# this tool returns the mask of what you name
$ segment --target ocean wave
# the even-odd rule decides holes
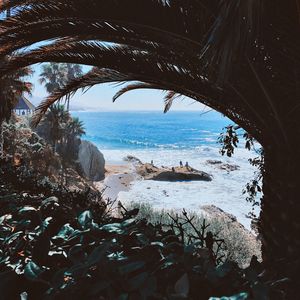
[[[199,131],[199,129],[197,128],[181,128],[180,131]]]
[[[143,201],[151,203],[156,208],[161,208],[168,207],[171,209],[182,209],[183,207],[187,209],[200,210],[201,205],[214,204],[229,213],[235,215],[240,222],[249,229],[250,227],[250,219],[246,216],[252,209],[251,204],[246,202],[245,197],[242,192],[245,187],[246,183],[250,181],[256,169],[248,163],[248,159],[252,154],[242,150],[236,157],[228,158],[221,155],[216,147],[203,147],[196,150],[180,149],[176,150],[158,149],[148,149],[119,151],[109,154],[115,157],[123,157],[129,154],[137,157],[144,162],[149,162],[153,160],[154,164],[158,166],[164,165],[169,167],[179,165],[179,161],[188,161],[189,165],[195,168],[213,175],[213,181],[208,183],[206,182],[180,182],[175,183],[151,181],[139,181],[134,183],[132,189],[128,192],[121,193],[119,199],[122,201]],[[239,165],[240,169],[229,173],[225,170],[222,170],[213,165],[207,164],[208,159],[213,160],[218,160],[227,163]],[[169,197],[165,197],[163,191],[166,191]]]

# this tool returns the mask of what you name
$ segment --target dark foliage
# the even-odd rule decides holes
[[[277,290],[271,289],[274,280],[267,284],[257,277],[262,271],[262,267],[254,257],[249,268],[242,270],[234,263],[228,261],[218,264],[212,244],[221,242],[210,233],[207,225],[203,224],[202,228],[195,228],[195,235],[186,235],[183,229],[184,222],[193,223],[186,212],[168,225],[148,223],[146,219],[137,219],[138,209],[128,211],[124,209],[118,218],[109,214],[107,205],[101,201],[101,194],[89,192],[72,193],[59,187],[41,185],[34,174],[24,176],[31,182],[30,188],[23,180],[22,167],[12,167],[8,161],[1,161],[0,188],[0,275],[1,281],[0,285],[1,299],[20,299],[20,294],[26,295],[28,300],[39,299],[114,299],[206,299],[212,296],[235,295],[232,299],[263,299],[269,295],[280,295]],[[281,287],[287,281],[276,283]]]
[[[59,154],[62,159],[64,166],[70,165],[76,167],[79,165],[76,163],[78,156],[79,146],[81,142],[80,137],[85,134],[84,123],[74,116],[73,118],[63,105],[57,105],[52,105],[45,115],[41,121],[39,125],[35,130],[38,134],[40,136],[45,139],[46,142],[52,145],[53,150]]]
[[[258,170],[254,173],[254,178],[247,183],[243,192],[243,194],[247,194],[246,200],[251,203],[252,203],[253,209],[249,214],[250,218],[258,219],[254,212],[254,207],[260,205],[260,202],[257,201],[258,195],[262,193],[262,180],[264,172],[264,152],[262,146],[257,149],[255,147],[255,143],[258,144],[253,137],[248,133],[243,130],[240,126],[234,125],[228,125],[220,135],[218,141],[221,145],[220,153],[229,157],[233,155],[236,148],[237,148],[241,138],[243,139],[244,143],[244,147],[248,150],[254,150],[259,156],[249,159],[249,163]]]
[[[252,135],[264,148],[264,169],[262,206],[259,229],[262,237],[264,260],[270,272],[277,270],[283,278],[292,279],[296,287],[299,280],[299,265],[300,233],[299,177],[300,161],[299,155],[300,133],[299,121],[300,51],[299,0],[258,0],[121,0],[11,0],[0,9],[11,9],[11,17],[0,21],[0,57],[11,56],[9,62],[1,59],[0,76],[5,76],[20,68],[45,61],[84,64],[94,66],[103,74],[89,74],[89,78],[83,78],[83,84],[76,81],[51,97],[38,108],[41,115],[52,102],[80,88],[106,82],[136,82],[149,84],[163,90],[168,90],[190,97],[223,113]],[[27,47],[44,41],[51,41],[42,47]],[[291,266],[298,266],[298,272],[291,272]]]

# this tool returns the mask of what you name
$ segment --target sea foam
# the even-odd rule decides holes
[[[213,180],[210,182],[193,181],[189,182],[164,182],[147,180],[135,181],[132,185],[129,191],[120,193],[118,199],[123,202],[148,202],[155,208],[160,209],[165,208],[179,210],[184,209],[201,212],[200,207],[204,205],[214,205],[236,216],[238,221],[250,230],[251,221],[247,216],[252,209],[252,205],[245,200],[246,196],[243,193],[246,183],[251,180],[256,169],[248,163],[248,159],[256,155],[244,149],[238,149],[232,158],[221,156],[217,148],[205,146],[192,150],[185,149],[181,150],[152,149],[122,150],[102,150],[108,163],[120,163],[125,156],[130,155],[135,156],[144,162],[149,162],[153,160],[154,164],[158,166],[178,166],[180,159],[184,164],[187,160],[189,165],[197,169],[208,173],[213,176]],[[233,165],[238,165],[240,169],[230,172],[219,169],[217,165],[208,164],[206,160],[220,160],[225,163]],[[254,212],[259,213],[257,207]]]

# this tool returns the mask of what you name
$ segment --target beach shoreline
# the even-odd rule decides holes
[[[113,201],[117,200],[118,196],[120,192],[125,192],[130,190],[130,185],[139,177],[136,172],[134,167],[131,163],[125,162],[123,163],[109,163],[105,165],[105,178],[101,181],[94,182],[94,186],[100,191],[102,191],[103,199],[105,200],[109,200]]]
[[[95,183],[95,187],[100,191],[104,189],[103,193],[104,199],[116,200],[121,202],[125,205],[131,202],[141,202],[148,203],[158,210],[163,209],[167,207],[180,212],[184,208],[190,211],[194,211],[198,213],[204,213],[200,206],[207,205],[214,205],[226,212],[235,216],[238,222],[251,231],[252,229],[252,222],[247,215],[252,209],[251,203],[246,202],[245,197],[242,193],[245,184],[248,180],[253,169],[248,163],[245,151],[237,152],[234,158],[221,157],[216,148],[207,148],[191,151],[157,149],[138,150],[124,149],[120,150],[110,149],[100,149],[106,159],[106,169],[105,178],[103,181]],[[176,181],[172,182],[166,181],[144,180],[145,179],[137,174],[138,161],[145,165],[153,160],[155,166],[169,168],[176,167],[183,158],[188,161],[191,167],[212,175],[212,181]],[[233,166],[236,168],[222,168],[222,166]],[[131,162],[128,158],[134,158]]]

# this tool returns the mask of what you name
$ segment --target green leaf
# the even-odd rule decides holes
[[[58,233],[55,238],[61,238],[65,240],[68,239],[69,236],[73,234],[75,230],[69,225],[71,224],[65,224]]]
[[[66,268],[62,269],[61,269],[56,272],[53,276],[51,282],[52,286],[57,289],[65,283],[64,280]]]
[[[36,264],[32,261],[30,261],[25,267],[24,272],[24,276],[29,280],[34,281],[38,280],[40,276],[44,271]]]
[[[26,207],[25,207],[19,210],[18,213],[20,215],[24,215],[28,213],[37,212],[37,210],[33,207],[28,206]]]
[[[111,224],[107,224],[101,227],[100,230],[101,230],[111,233],[120,234],[124,233],[124,229],[123,231],[120,223],[113,223]]]
[[[89,256],[87,260],[87,264],[90,266],[96,264],[103,259],[104,256],[108,249],[109,249],[111,245],[112,244],[108,242],[101,245],[94,249],[90,255]]]
[[[23,234],[23,232],[21,231],[17,231],[19,232],[16,232],[5,239],[4,243],[8,244],[8,245],[12,243],[17,239],[19,239],[17,238]]]
[[[136,223],[136,219],[130,219],[126,220],[121,223],[121,227],[124,228],[134,225]]]
[[[139,261],[135,262],[133,262],[119,267],[118,269],[121,275],[124,275],[138,270],[144,267],[145,266],[145,262]]]
[[[92,221],[92,215],[90,211],[88,210],[86,211],[85,211],[81,214],[79,215],[78,220],[79,224],[81,225],[82,229],[88,229]]]
[[[57,198],[53,196],[53,197],[46,198],[46,199],[42,201],[41,205],[41,209],[47,209],[57,207],[59,207],[59,202],[58,198]]]
[[[209,298],[209,300],[247,300],[248,298],[248,294],[246,293],[242,293],[229,297],[223,297],[219,298],[213,297]]]
[[[77,244],[70,248],[70,249],[68,253],[68,258],[74,263],[82,262],[86,257],[87,255],[85,251],[83,249],[83,245],[81,244]]]
[[[81,226],[83,230],[90,229],[94,229],[98,228],[98,226],[93,220],[92,213],[88,210],[80,214],[78,218],[78,221]]]
[[[161,242],[151,242],[151,246],[156,246],[161,249],[165,248],[164,247],[164,244]]]

